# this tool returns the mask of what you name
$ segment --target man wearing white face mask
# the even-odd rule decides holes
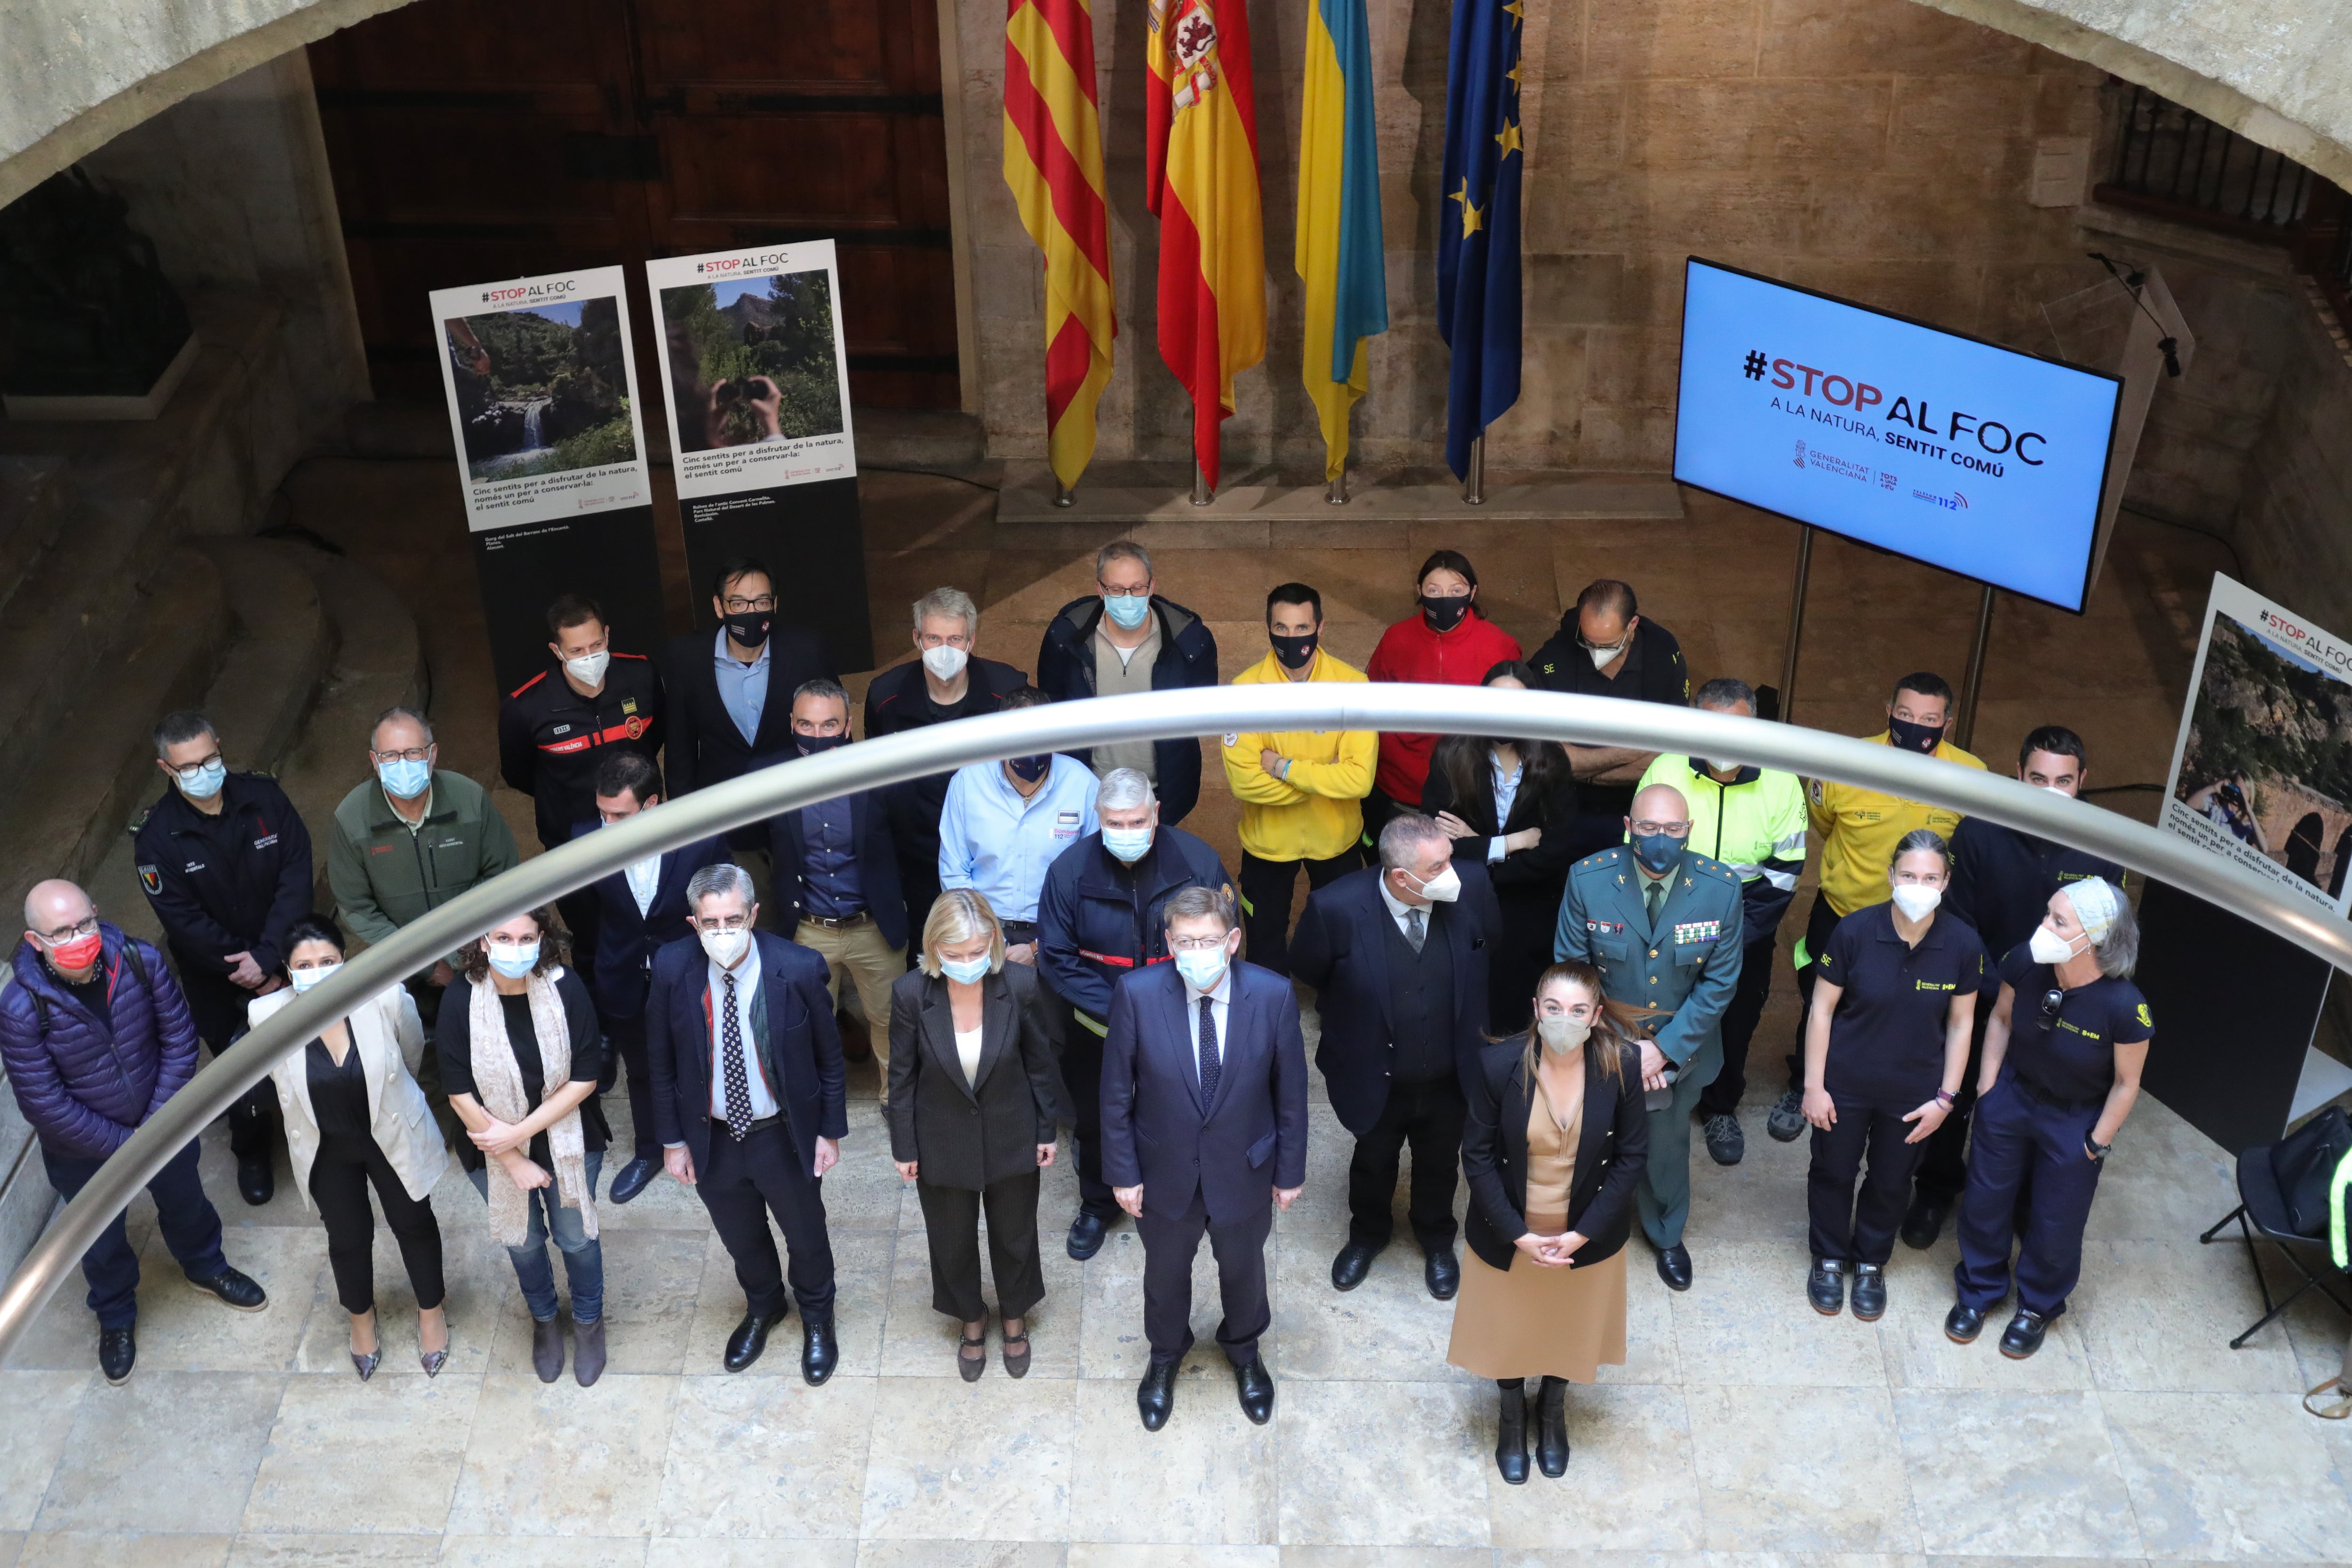
[[[1675,635],[1640,612],[1633,587],[1619,580],[1599,579],[1584,587],[1557,631],[1528,660],[1544,689],[1686,706],[1691,700],[1688,668]],[[1620,839],[1622,821],[1654,755],[1633,748],[1570,745],[1567,748],[1579,784],[1580,816],[1570,854],[1578,859]]]

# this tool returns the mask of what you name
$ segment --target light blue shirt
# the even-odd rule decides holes
[[[768,693],[773,633],[760,647],[757,658],[748,667],[740,662],[729,650],[725,626],[717,632],[714,647],[715,678],[719,700],[748,745],[754,744]]]
[[[756,936],[743,958],[730,973],[706,958],[708,994],[711,1013],[711,1118],[723,1121],[727,1115],[723,1038],[727,976],[731,973],[735,979],[735,999],[745,1061],[747,1085],[751,1118],[756,1121],[778,1114],[778,1104],[761,1069],[752,1024],[752,1000],[760,987],[761,967]]]
[[[1000,920],[1035,922],[1044,878],[1053,860],[1079,838],[1098,830],[1094,803],[1099,782],[1088,768],[1062,754],[1054,754],[1048,776],[1026,801],[1013,789],[998,762],[972,764],[958,770],[950,779],[940,817],[939,869],[942,889],[971,888],[984,895]]]

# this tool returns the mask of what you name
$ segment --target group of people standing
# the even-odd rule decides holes
[[[1321,1023],[1314,1065],[1353,1144],[1334,1289],[1360,1287],[1392,1240],[1398,1184],[1429,1293],[1456,1305],[1451,1361],[1499,1384],[1497,1468],[1512,1483],[1568,1464],[1566,1387],[1625,1357],[1626,1247],[1637,1224],[1668,1287],[1687,1289],[1693,1129],[1718,1164],[1744,1158],[1738,1107],[1787,911],[1816,836],[1822,884],[1792,954],[1805,1006],[1769,1134],[1811,1137],[1810,1303],[1879,1317],[1893,1241],[1927,1247],[1957,1205],[1962,1254],[1946,1331],[1965,1343],[2015,1294],[2001,1349],[2030,1356],[2074,1289],[2098,1170],[2131,1109],[2153,1024],[2129,978],[2137,937],[2117,867],[1921,802],[1713,759],[1533,741],[1322,731],[1225,734],[1221,757],[1241,812],[1238,872],[1181,823],[1199,800],[1202,749],[1187,740],[1018,757],[836,798],[649,858],[489,931],[320,1032],[231,1117],[242,1196],[268,1201],[273,1121],[323,1222],[358,1374],[375,1370],[370,1186],[411,1275],[424,1367],[437,1372],[450,1343],[432,1192],[454,1150],[516,1267],[543,1380],[568,1361],[550,1241],[564,1261],[574,1377],[593,1384],[606,1363],[597,1203],[628,1204],[663,1173],[696,1190],[735,1263],[746,1311],[722,1358],[740,1372],[796,1308],[806,1381],[823,1384],[838,1360],[823,1184],[847,1133],[840,991],[855,986],[880,1077],[891,1159],[925,1215],[936,1309],[958,1323],[958,1372],[976,1380],[990,1363],[985,1249],[1005,1372],[1028,1371],[1031,1314],[1043,1298],[1040,1180],[1068,1126],[1080,1196],[1063,1246],[1085,1260],[1128,1218],[1145,1247],[1143,1425],[1167,1422],[1191,1332],[1192,1260],[1205,1237],[1217,1261],[1223,1350],[1249,1418],[1271,1418],[1265,1239],[1305,1184],[1308,1087],[1299,986]],[[337,808],[327,863],[341,925],[312,914],[309,838],[274,783],[226,771],[209,723],[174,714],[155,733],[167,790],[140,829],[140,872],[175,963],[110,925],[70,883],[37,888],[0,1016],[0,1051],[60,1191],[69,1193],[193,1072],[198,1035],[215,1050],[373,942],[516,862],[515,844],[478,784],[443,769],[425,716],[396,708],[375,727],[369,778]],[[667,795],[852,742],[851,703],[815,638],[780,621],[767,569],[738,560],[711,584],[715,630],[673,642],[660,666],[614,651],[600,609],[570,596],[550,608],[550,666],[503,705],[500,763],[549,847],[658,807]],[[1757,693],[1727,677],[1692,689],[1679,647],[1622,582],[1594,582],[1533,657],[1478,611],[1475,568],[1442,550],[1415,576],[1417,607],[1356,671],[1324,648],[1321,595],[1296,582],[1267,594],[1266,651],[1236,683],[1395,679],[1580,692],[1756,716]],[[1039,702],[1213,683],[1218,650],[1203,620],[1160,594],[1148,552],[1124,541],[1098,552],[1096,592],[1060,609],[1039,647],[1037,680],[979,654],[979,609],[954,588],[914,604],[914,659],[876,676],[864,700],[866,738]],[[226,1260],[189,1148],[154,1183],[166,1241],[194,1283],[247,1310],[267,1303]],[[136,1270],[117,1223],[85,1261],[109,1378],[130,1374]],[[1981,768],[1945,738],[1951,690],[1921,672],[1897,681],[1879,742]],[[2027,737],[2018,776],[2068,796],[2083,787],[2084,743],[2054,726]],[[626,1079],[633,1146],[613,1153],[601,1096]]]

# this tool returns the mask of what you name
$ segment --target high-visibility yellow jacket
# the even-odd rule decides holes
[[[1837,782],[1814,779],[1806,784],[1811,824],[1822,845],[1821,890],[1839,917],[1885,900],[1891,896],[1886,869],[1895,847],[1907,832],[1929,827],[1948,840],[1964,815],[1948,807],[1907,799]],[[1946,742],[1939,742],[1933,755],[1939,760],[1982,771],[1986,765],[1977,757]],[[1888,731],[1868,738],[1880,744],[1890,743]]]
[[[1330,859],[1359,841],[1362,831],[1361,803],[1372,787],[1379,740],[1375,731],[1313,731],[1229,733],[1223,737],[1224,767],[1232,791],[1241,803],[1239,837],[1244,851],[1264,860]],[[1310,681],[1364,682],[1367,676],[1318,647],[1307,678]],[[1234,679],[1234,685],[1282,682],[1287,678],[1271,648],[1261,660]],[[1263,768],[1261,752],[1268,748],[1286,760],[1286,777],[1277,777]]]

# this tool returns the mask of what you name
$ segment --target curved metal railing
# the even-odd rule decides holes
[[[284,1056],[367,997],[437,960],[496,924],[652,855],[810,803],[979,762],[1115,742],[1203,735],[1227,731],[1381,730],[1536,738],[1710,756],[1845,782],[1946,806],[2089,850],[2221,905],[2352,973],[2352,926],[2273,888],[2251,872],[2148,826],[2001,777],[1860,740],[1784,724],[1653,703],[1533,691],[1389,683],[1225,686],[1050,705],[966,720],[835,750],[700,790],[531,859],[430,913],[346,963],[336,974],[276,1013],[195,1077],[122,1145],[38,1241],[0,1295],[0,1359],[101,1229],[173,1154]]]

